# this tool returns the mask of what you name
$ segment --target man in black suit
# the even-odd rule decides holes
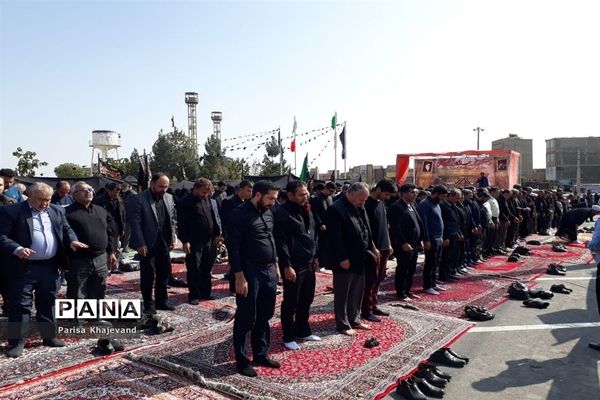
[[[51,347],[62,347],[65,343],[56,338],[56,322],[54,316],[54,304],[59,286],[59,268],[67,267],[66,254],[67,247],[74,251],[89,248],[86,244],[80,242],[66,220],[64,209],[50,203],[54,189],[44,183],[35,183],[29,189],[30,194],[28,201],[0,208],[0,248],[4,256],[8,259],[7,272],[9,284],[9,321],[12,325],[9,331],[9,344],[11,348],[8,352],[8,357],[18,357],[22,354],[31,316],[32,306],[35,291],[36,320],[39,326],[44,345]]]
[[[439,280],[445,282],[453,281],[458,279],[457,268],[459,267],[460,247],[464,239],[463,233],[461,229],[461,218],[459,210],[457,208],[456,203],[460,201],[462,194],[460,190],[453,189],[448,192],[447,200],[440,202],[444,226],[442,258],[440,263]]]
[[[177,210],[179,218],[178,232],[186,257],[187,280],[189,292],[188,297],[189,304],[198,305],[201,300],[209,300],[214,299],[211,295],[211,272],[216,256],[216,240],[221,234],[221,223],[217,201],[211,198],[211,193],[213,189],[212,182],[204,177],[195,181],[191,194],[181,199],[177,206]]]
[[[423,241],[425,229],[415,206],[414,202],[417,190],[415,185],[411,184],[405,184],[400,187],[400,199],[391,206],[389,215],[390,229],[390,237],[393,249],[397,259],[397,264],[395,272],[395,287],[398,299],[404,300],[407,298],[419,298],[411,290],[414,274],[416,270],[418,251],[419,248],[423,248]]]
[[[152,176],[149,189],[137,196],[129,219],[132,231],[130,242],[131,247],[136,249],[141,258],[140,267],[140,281],[145,313],[150,314],[156,314],[156,309],[173,311],[174,307],[167,303],[167,283],[171,273],[170,250],[174,247],[176,239],[176,215],[173,197],[166,192],[169,187],[169,178],[163,173],[158,172]],[[155,302],[152,296],[152,288],[155,287]]]
[[[124,201],[121,197],[121,185],[116,182],[110,182],[105,185],[105,192],[97,196],[93,200],[93,204],[97,205],[105,209],[111,217],[112,225],[111,231],[113,236],[111,240],[114,244],[116,249],[119,249],[119,242],[123,237],[125,231],[126,221],[126,214]],[[112,273],[122,273],[118,271],[118,263],[110,266]],[[119,258],[119,252],[117,252],[116,257]]]
[[[356,335],[355,329],[371,329],[369,325],[362,323],[359,317],[365,283],[366,268],[375,268],[379,261],[379,253],[374,244],[364,206],[369,194],[369,186],[361,181],[351,185],[338,201],[328,208],[326,216],[328,255],[328,265],[333,266],[334,308],[336,328],[340,333],[350,336]]]

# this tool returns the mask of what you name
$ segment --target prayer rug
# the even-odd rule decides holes
[[[358,331],[358,336],[350,337],[336,332],[332,309],[333,295],[316,296],[311,312],[311,324],[314,334],[323,337],[321,342],[300,342],[302,349],[298,351],[289,351],[283,347],[280,321],[276,316],[272,320],[270,357],[282,364],[280,369],[257,368],[258,378],[247,378],[235,372],[231,327],[200,333],[196,336],[178,339],[166,346],[146,351],[137,351],[135,355],[147,355],[199,371],[206,378],[228,384],[252,394],[272,397],[280,400],[373,398],[395,384],[396,380],[414,368],[434,351],[452,340],[471,326],[469,322],[432,314],[409,311],[385,305],[381,306],[392,314],[373,326],[373,331]],[[364,342],[374,336],[381,345],[371,349],[363,347]]]

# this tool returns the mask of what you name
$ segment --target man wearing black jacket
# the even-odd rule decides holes
[[[115,248],[118,248],[118,244],[125,232],[126,216],[124,203],[120,195],[121,187],[119,183],[114,182],[110,182],[105,185],[105,193],[99,195],[93,200],[93,204],[97,205],[103,208],[111,215],[112,223],[112,232],[113,236],[112,240],[115,244]],[[118,264],[110,266],[112,271],[116,271]]]
[[[332,182],[327,182],[322,190],[318,190],[315,196],[310,199],[311,208],[313,213],[319,240],[319,259],[321,266],[326,266],[325,258],[321,251],[325,248],[324,241],[326,240],[327,230],[327,226],[325,221],[325,217],[327,210],[333,203],[332,195],[335,193],[336,185]]]
[[[396,256],[397,264],[395,272],[395,287],[398,298],[402,300],[409,298],[418,298],[411,290],[414,274],[416,270],[418,253],[418,249],[423,247],[423,241],[425,229],[418,213],[414,205],[414,201],[416,196],[416,186],[412,184],[405,184],[400,187],[400,199],[393,204],[390,208],[389,218],[390,226],[390,236],[392,247]]]
[[[359,314],[365,282],[365,272],[367,268],[375,268],[379,260],[379,253],[373,242],[368,220],[364,209],[364,205],[369,195],[369,188],[365,183],[359,182],[351,185],[338,201],[328,208],[326,215],[328,254],[328,265],[332,265],[333,273],[334,299],[334,310],[337,330],[341,333],[350,336],[356,335],[355,329],[371,329],[369,325],[362,323],[359,318]]]
[[[440,264],[439,279],[445,282],[452,281],[458,279],[457,270],[459,259],[460,246],[464,240],[463,232],[461,230],[461,218],[455,203],[461,200],[462,193],[457,189],[450,190],[446,201],[440,202],[440,206],[444,225],[442,260]],[[425,293],[430,293],[426,289]]]
[[[313,300],[316,282],[315,271],[318,267],[316,260],[316,238],[315,223],[308,202],[308,191],[304,183],[300,181],[290,181],[286,187],[288,201],[275,212],[274,234],[281,273],[283,277],[283,301],[281,305],[281,320],[284,346],[292,351],[301,349],[295,339],[319,342],[320,338],[312,333],[309,323],[309,310]]]
[[[190,304],[198,305],[200,300],[209,300],[214,299],[211,295],[211,272],[216,256],[216,240],[221,234],[221,222],[219,216],[217,201],[210,197],[213,187],[211,181],[205,178],[201,178],[195,181],[191,194],[185,197],[177,204],[178,224],[178,236],[182,243],[183,250],[186,255],[187,282],[189,291],[188,298]]]
[[[232,212],[227,234],[230,266],[235,277],[236,303],[237,307],[233,327],[233,341],[237,371],[244,376],[255,377],[256,373],[247,356],[246,347],[248,333],[250,333],[254,364],[272,368],[280,368],[280,363],[267,358],[270,341],[270,330],[269,321],[274,314],[276,301],[277,283],[280,276],[275,241],[273,235],[274,218],[271,209],[275,204],[279,189],[267,181],[259,181],[254,185],[252,198]]]
[[[589,218],[593,218],[596,214],[600,213],[600,206],[594,204],[591,208],[578,208],[571,210],[564,214],[560,225],[556,233],[556,237],[566,237],[571,242],[577,242],[578,232],[578,227]]]

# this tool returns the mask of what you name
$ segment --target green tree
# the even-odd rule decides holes
[[[15,152],[12,153],[13,156],[17,157],[18,161],[16,171],[19,176],[24,176],[31,177],[35,176],[35,170],[41,167],[49,165],[48,163],[37,159],[37,153],[30,151],[25,151],[20,147],[18,147]]]
[[[161,171],[178,180],[193,180],[198,176],[199,170],[199,163],[197,157],[197,150],[193,142],[183,131],[175,129],[174,131],[166,134],[159,134],[158,138],[153,145],[152,149],[153,155],[151,163],[151,171],[156,172]]]
[[[90,174],[85,168],[73,163],[64,163],[57,166],[54,170],[55,175],[60,178],[79,178],[86,177]]]
[[[241,165],[242,161],[239,159],[234,159],[225,155],[225,150],[221,150],[221,140],[212,134],[207,140],[205,144],[205,152],[202,158],[202,166],[200,170],[200,175],[212,180],[230,180],[241,179]]]
[[[266,153],[263,159],[263,164],[261,172],[261,175],[269,176],[274,175],[278,175],[281,173],[280,170],[286,173],[287,169],[286,161],[284,158],[280,169],[279,155],[282,150],[276,137],[272,136],[265,144]]]
[[[135,147],[129,158],[124,158],[116,160],[111,160],[110,163],[113,166],[123,171],[123,177],[130,175],[136,177],[138,173],[139,169],[139,160],[140,158],[138,150]]]

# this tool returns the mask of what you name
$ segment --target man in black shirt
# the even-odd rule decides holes
[[[326,222],[328,228],[327,241],[327,246],[328,265],[333,266],[334,308],[336,328],[340,333],[350,336],[356,335],[355,329],[371,329],[369,325],[362,323],[359,317],[365,282],[365,273],[367,268],[375,268],[379,261],[379,253],[372,241],[372,236],[365,210],[364,205],[369,195],[369,187],[361,181],[350,186],[340,199],[327,209]]]
[[[247,200],[251,198],[252,194],[253,183],[247,180],[243,180],[236,188],[235,194],[224,199],[221,204],[220,211],[220,216],[223,228],[225,232],[229,219],[229,217],[232,211]]]
[[[397,261],[397,265],[395,273],[395,287],[398,298],[402,300],[409,298],[419,298],[411,290],[413,279],[416,269],[419,248],[423,248],[423,241],[425,229],[415,206],[414,202],[417,192],[416,186],[412,184],[405,184],[400,187],[400,199],[391,206],[389,217],[391,242]]]
[[[281,307],[281,320],[284,346],[291,350],[300,350],[296,339],[311,341],[320,341],[319,336],[313,335],[309,323],[309,310],[313,300],[316,282],[315,271],[318,267],[316,259],[316,238],[315,223],[308,202],[308,191],[304,183],[300,181],[292,181],[287,184],[286,189],[288,201],[274,212],[275,220],[274,233],[279,261],[283,278],[283,301]]]
[[[92,204],[94,189],[89,185],[82,181],[76,183],[73,188],[74,203],[66,207],[66,219],[80,241],[88,245],[88,248],[69,253],[69,269],[66,275],[67,281],[67,297],[71,299],[101,299],[105,298],[106,280],[108,273],[107,264],[113,266],[117,263],[116,252],[117,245],[114,241],[112,219],[110,214],[102,207]],[[96,323],[103,325],[111,325],[106,321],[100,320]]]
[[[372,322],[380,322],[379,316],[386,316],[390,314],[377,308],[377,294],[380,285],[386,277],[387,265],[387,261],[389,257],[393,252],[390,241],[387,214],[385,203],[393,194],[397,192],[397,186],[390,181],[385,179],[378,182],[376,186],[371,192],[365,204],[365,208],[369,221],[373,237],[373,241],[380,254],[380,262],[373,268],[367,268],[365,276],[365,286],[361,310],[362,318]]]
[[[237,370],[240,374],[251,377],[256,376],[256,372],[252,366],[246,352],[247,334],[251,332],[251,341],[254,364],[271,368],[280,368],[279,363],[267,358],[270,341],[270,332],[269,321],[274,313],[278,280],[280,276],[273,230],[274,221],[271,209],[274,205],[279,190],[269,182],[259,181],[254,185],[251,199],[235,209],[232,213],[227,235],[230,266],[235,276],[236,308],[233,331],[233,341]]]
[[[195,181],[192,193],[182,199],[177,206],[177,210],[179,218],[178,231],[179,239],[181,240],[186,257],[187,281],[189,290],[188,299],[190,304],[198,305],[200,300],[209,300],[214,299],[211,295],[211,272],[216,256],[216,239],[221,233],[221,222],[219,216],[217,202],[209,197],[213,188],[210,180],[201,178]]]
[[[125,231],[126,219],[125,206],[123,200],[120,195],[121,187],[119,183],[114,182],[110,182],[105,185],[105,193],[101,194],[94,198],[93,203],[103,208],[111,215],[112,223],[112,232],[113,236],[112,240],[115,244],[115,248],[119,249],[119,243]],[[114,272],[119,272],[116,270],[117,265],[111,266],[111,270]]]

